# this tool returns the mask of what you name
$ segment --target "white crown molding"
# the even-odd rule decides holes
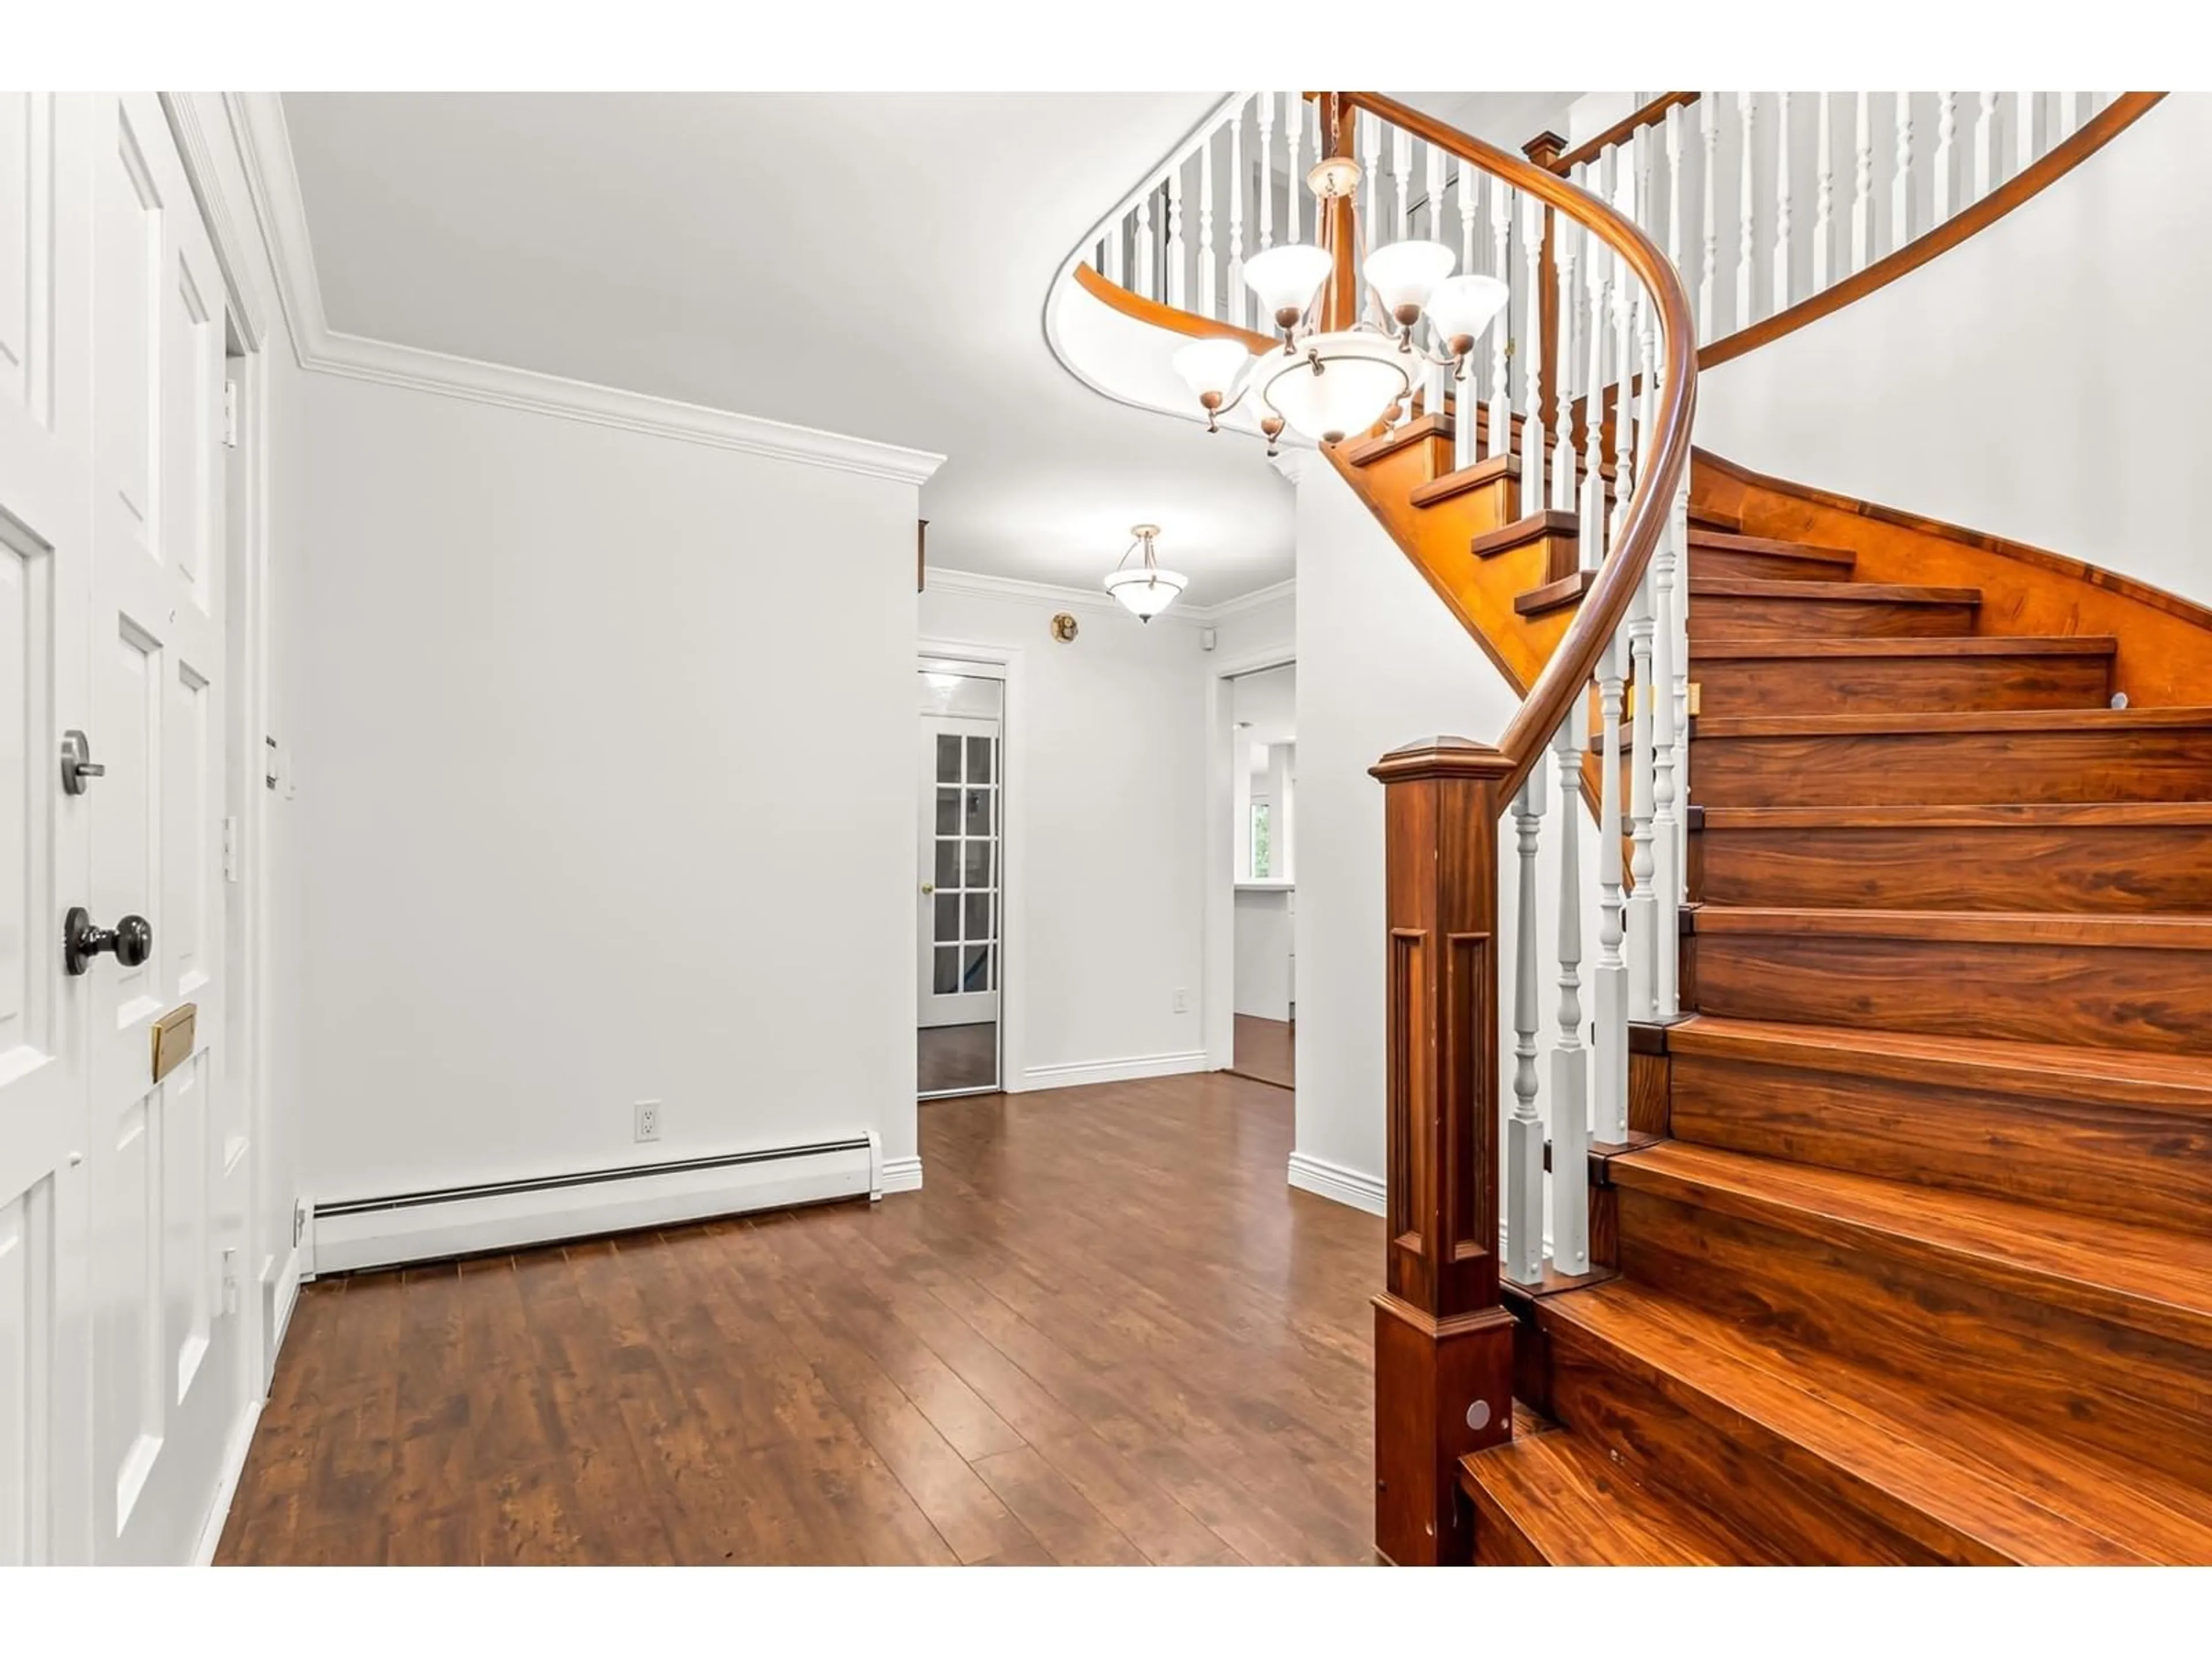
[[[932,566],[926,569],[926,590],[1034,604],[1126,617],[1130,613],[1107,592],[1023,579]],[[1176,605],[1153,620],[1194,627],[1212,626],[1220,621],[1295,596],[1295,579],[1288,579],[1210,606]]]
[[[188,178],[210,234],[217,263],[226,284],[232,311],[246,333],[248,348],[258,352],[266,342],[269,319],[263,298],[242,256],[250,243],[243,237],[238,216],[226,191],[199,118],[200,96],[187,93],[162,92],[158,96],[184,163]]]
[[[944,463],[939,454],[335,331],[328,326],[281,98],[275,93],[224,94],[272,266],[296,358],[304,369],[418,391],[920,486]]]

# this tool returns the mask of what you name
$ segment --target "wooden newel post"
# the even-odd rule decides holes
[[[1510,762],[1500,750],[1462,738],[1441,737],[1395,750],[1371,769],[1385,786],[1386,847],[1387,1187],[1386,1290],[1376,1297],[1376,1547],[1394,1562],[1408,1565],[1467,1563],[1473,1557],[1472,1515],[1458,1496],[1458,1459],[1511,1437],[1514,1321],[1498,1295],[1498,828]]]

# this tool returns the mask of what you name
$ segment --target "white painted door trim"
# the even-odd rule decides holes
[[[1234,1063],[1235,912],[1233,793],[1234,698],[1231,681],[1237,678],[1296,663],[1295,643],[1285,643],[1209,666],[1206,702],[1206,827],[1204,841],[1202,946],[1203,1032],[1206,1070],[1225,1070]]]
[[[1022,647],[933,637],[917,637],[916,658],[956,662],[982,677],[1000,678],[1005,687],[1000,729],[1001,806],[1000,945],[1001,962],[1000,1002],[1000,1084],[1007,1093],[1024,1089],[1028,981],[1024,953],[1026,940],[1026,769],[1023,762],[1027,717]]]

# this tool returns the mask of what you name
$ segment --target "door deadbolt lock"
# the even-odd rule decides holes
[[[61,778],[64,793],[71,795],[81,795],[86,793],[90,779],[105,775],[105,766],[93,761],[87,735],[82,729],[71,728],[64,732],[61,744]]]
[[[111,951],[123,967],[135,968],[142,965],[150,957],[153,937],[150,924],[142,916],[126,914],[112,929],[96,927],[83,907],[71,907],[64,920],[64,954],[65,971],[71,976],[85,974],[94,956]]]

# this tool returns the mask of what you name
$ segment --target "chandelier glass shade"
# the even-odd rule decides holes
[[[1105,590],[1144,623],[1168,609],[1186,588],[1188,580],[1183,574],[1158,567],[1154,542],[1160,532],[1156,525],[1140,525],[1132,527],[1133,542],[1115,569],[1104,579]],[[1128,561],[1141,549],[1142,560],[1133,567]]]
[[[1251,384],[1263,406],[1305,436],[1332,443],[1372,427],[1393,404],[1410,393],[1414,359],[1389,337],[1370,329],[1316,334],[1303,340],[1297,355],[1271,353],[1258,360]]]

